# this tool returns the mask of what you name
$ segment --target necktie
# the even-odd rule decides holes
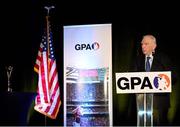
[[[150,71],[150,62],[149,61],[151,57],[147,57],[146,64],[146,68],[145,69],[147,72]]]

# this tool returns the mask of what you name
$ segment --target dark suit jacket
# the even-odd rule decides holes
[[[157,53],[153,55],[154,59],[153,57],[153,62],[151,66],[151,71],[171,71],[171,73],[173,73],[172,64],[169,58],[164,54],[160,53]],[[170,106],[170,94],[168,93],[156,93],[155,92],[153,100],[154,98],[153,105],[154,103],[154,108],[163,110],[164,109],[168,109]],[[145,55],[139,55],[136,60],[135,64],[133,65],[135,65],[133,70],[137,72],[141,72],[145,71]],[[175,76],[172,76],[172,80],[173,78]]]

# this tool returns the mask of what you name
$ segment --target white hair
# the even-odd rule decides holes
[[[150,38],[156,45],[156,39],[153,35],[147,34],[149,35],[144,35],[143,38],[147,37]]]

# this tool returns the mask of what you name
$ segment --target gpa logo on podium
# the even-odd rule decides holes
[[[166,71],[162,72],[132,72],[120,73],[116,73],[116,89],[117,93],[164,93],[171,92],[171,72],[169,71]]]
[[[164,74],[160,74],[154,78],[154,84],[155,88],[157,88],[159,90],[164,90],[168,89],[169,86],[170,88],[170,77],[168,75]]]

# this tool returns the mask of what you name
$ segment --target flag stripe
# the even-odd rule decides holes
[[[50,30],[48,20],[47,21],[47,27],[48,27],[45,31],[45,35],[43,35],[41,44],[40,45],[40,46],[34,67],[34,71],[38,73],[38,86],[37,93],[38,93],[35,99],[35,104],[34,109],[39,112],[53,119],[55,119],[56,118],[59,111],[59,108],[61,104],[60,95],[60,89],[58,79],[58,74],[56,66],[56,62],[52,45],[52,34]],[[49,33],[47,33],[47,30],[49,30]],[[49,34],[49,38],[48,36]]]

